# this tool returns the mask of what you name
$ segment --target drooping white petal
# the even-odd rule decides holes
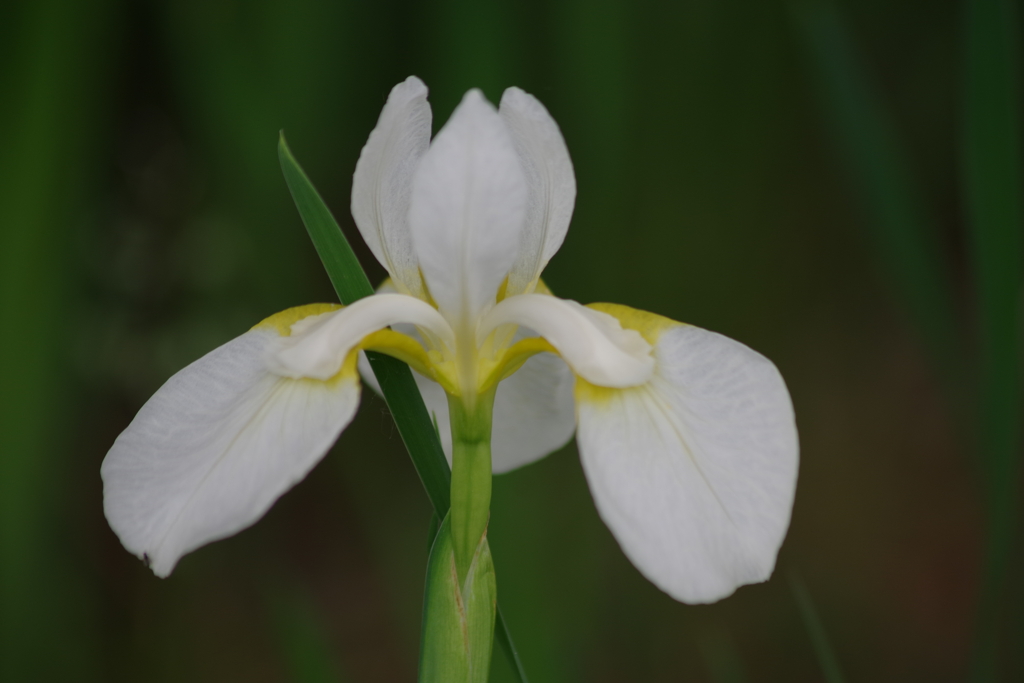
[[[790,519],[798,465],[798,444],[792,407],[785,384],[774,365],[758,353],[726,337],[694,327],[680,325],[663,332],[655,344],[656,372],[645,386],[622,390],[594,389],[582,384],[577,389],[578,423],[577,440],[584,469],[598,509],[628,557],[647,578],[676,599],[691,603],[708,603],[730,595],[738,586],[769,579]]]
[[[267,370],[266,359],[282,338],[273,329],[254,329],[207,354],[170,378],[144,406],[108,452],[100,470],[104,484],[104,508],[107,520],[126,548],[149,563],[157,576],[168,576],[181,556],[212,541],[229,536],[255,523],[286,490],[302,479],[325,454],[358,408],[360,389],[357,375],[351,371],[326,382],[282,377]]]
[[[560,358],[548,353],[541,353],[531,358],[515,374],[498,384],[493,410],[492,435],[492,468],[495,474],[501,474],[531,463],[559,449],[571,439],[576,425],[573,391],[574,378],[567,365]],[[450,465],[452,456],[452,444],[447,397],[441,385],[414,371],[414,376],[429,414],[436,420],[442,446]],[[380,388],[365,355],[360,354],[359,370],[364,380],[380,396]],[[408,326],[395,326],[396,330],[415,337],[415,330]],[[534,336],[527,329],[516,337]]]
[[[454,336],[447,322],[433,307],[421,300],[405,294],[386,293],[373,295],[357,301],[347,307],[301,320],[292,327],[292,334],[282,344],[282,348],[270,358],[270,367],[277,373],[294,378],[305,377],[324,380],[335,375],[350,351],[368,334],[397,323],[411,323],[431,330],[442,342],[454,347]]]
[[[351,209],[353,217],[365,241],[374,255],[399,285],[401,291],[423,298],[423,290],[417,262],[409,233],[408,218],[412,178],[419,161],[430,145],[432,115],[427,99],[427,87],[417,78],[411,75],[407,80],[395,86],[390,94],[377,123],[361,153],[353,178]]]
[[[521,235],[518,256],[509,273],[507,296],[530,292],[547,263],[560,247],[568,229],[575,202],[576,186],[572,163],[565,143],[557,124],[545,108],[536,98],[513,86],[504,92],[499,108],[499,113],[508,125],[527,180],[528,198],[525,224]]]
[[[576,427],[575,404],[573,392],[574,378],[565,362],[551,353],[541,353],[532,357],[515,373],[498,385],[495,397],[492,431],[492,468],[497,475],[529,464],[559,449],[571,439]]]
[[[524,294],[504,299],[490,310],[480,323],[479,335],[484,336],[502,324],[517,324],[532,328],[555,347],[574,372],[593,384],[608,387],[628,387],[646,382],[651,375],[654,365],[650,346],[639,333],[632,330],[624,330],[615,318],[607,314],[585,307],[573,301],[540,294]]]
[[[457,327],[467,329],[482,309],[494,301],[498,289],[515,261],[525,214],[527,198],[525,177],[507,127],[494,108],[478,90],[471,90],[465,96],[424,156],[414,176],[409,221],[413,242],[427,286],[440,311]]]

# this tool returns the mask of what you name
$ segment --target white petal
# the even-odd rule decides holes
[[[526,181],[507,126],[478,90],[470,90],[424,156],[414,178],[409,219],[413,242],[427,286],[440,311],[459,328],[468,329],[484,307],[494,302],[497,291],[515,260],[527,202]]]
[[[492,433],[492,466],[494,473],[499,474],[527,465],[559,449],[571,439],[576,427],[575,404],[573,392],[574,376],[563,360],[550,353],[541,353],[530,358],[521,369],[498,385],[494,406]]]
[[[507,296],[530,292],[547,263],[560,247],[568,229],[575,202],[576,184],[572,163],[565,143],[557,124],[538,99],[513,86],[504,92],[498,112],[508,125],[526,177],[529,197],[524,228],[521,237],[518,256],[509,273]]]
[[[265,359],[282,338],[273,330],[255,329],[210,352],[169,379],[145,405],[109,451],[100,469],[104,484],[104,510],[109,523],[127,549],[147,561],[158,576],[168,576],[181,556],[207,543],[233,534],[257,521],[284,492],[303,478],[326,453],[358,408],[360,388],[354,372],[326,382],[285,378],[268,372]]]
[[[768,580],[789,523],[798,466],[798,442],[789,394],[773,363],[738,342],[698,328],[680,325],[662,333],[655,346],[656,374],[646,386],[622,390],[577,390],[578,422],[577,439],[584,469],[598,509],[627,555],[646,577],[679,601],[705,604],[726,597],[740,585]]]
[[[574,376],[564,362],[553,354],[541,353],[529,359],[520,370],[499,384],[495,398],[492,428],[492,468],[495,474],[501,474],[531,463],[559,449],[571,439],[576,425],[573,391]],[[428,412],[437,423],[441,443],[450,466],[452,447],[447,396],[440,385],[414,371],[413,375],[419,388]],[[364,380],[380,396],[380,388],[365,355],[360,354],[359,370]],[[415,331],[403,326],[395,326],[405,334],[415,335]]]
[[[427,102],[427,88],[418,78],[412,76],[393,88],[375,127],[361,153],[353,178],[351,209],[353,217],[364,239],[374,255],[400,286],[402,292],[423,298],[422,283],[409,232],[408,217],[412,178],[419,161],[429,146],[432,118],[430,106]]]
[[[282,348],[270,358],[270,366],[273,371],[289,377],[308,377],[325,381],[337,373],[348,354],[366,335],[397,323],[411,323],[429,330],[450,347],[454,347],[454,336],[446,320],[430,305],[412,296],[402,294],[384,293],[366,297],[338,310],[303,319],[291,326],[292,335],[282,342]]]
[[[504,299],[489,311],[480,323],[479,332],[481,338],[502,324],[517,324],[533,329],[555,347],[574,372],[593,384],[608,387],[627,387],[641,384],[650,378],[654,365],[650,346],[639,333],[632,330],[624,330],[615,318],[605,313],[585,307],[573,301],[540,294],[524,294]]]

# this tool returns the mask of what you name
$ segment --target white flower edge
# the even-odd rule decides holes
[[[762,355],[727,337],[692,326],[675,323],[654,334],[655,376],[645,385],[628,389],[597,388],[577,379],[577,440],[582,464],[598,510],[629,559],[649,580],[677,600],[689,603],[710,603],[728,596],[739,586],[768,580],[789,524],[797,477],[799,446],[790,396],[776,367]]]
[[[286,378],[268,370],[270,357],[281,347],[282,335],[271,327],[257,327],[207,354],[170,378],[149,400],[115,442],[101,465],[105,516],[125,548],[148,563],[157,576],[167,577],[183,555],[207,543],[232,535],[258,521],[282,494],[305,477],[327,452],[358,409],[361,388],[352,362],[329,381]]]
[[[510,270],[507,291],[509,296],[532,291],[545,266],[561,245],[567,232],[575,203],[576,189],[574,171],[567,147],[557,124],[543,105],[533,96],[516,87],[509,87],[503,94],[499,107],[499,114],[508,127],[521,163],[527,184],[529,199],[517,257]]]
[[[417,77],[411,76],[392,89],[376,125],[362,150],[354,172],[351,199],[351,211],[355,222],[372,253],[400,286],[402,292],[424,298],[417,256],[414,251],[408,223],[412,179],[420,160],[429,147],[433,114],[427,99],[427,88]]]

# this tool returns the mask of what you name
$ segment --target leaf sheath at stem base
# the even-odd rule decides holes
[[[432,546],[428,567],[424,607],[419,683],[486,683],[489,677],[496,612],[496,586],[494,568],[486,537],[482,537],[473,552],[465,578],[457,577],[450,514],[442,522]]]

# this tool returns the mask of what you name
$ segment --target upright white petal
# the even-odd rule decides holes
[[[573,374],[563,360],[551,353],[541,353],[530,358],[518,371],[498,385],[494,406],[492,433],[492,469],[498,475],[534,462],[561,448],[571,439],[576,427],[575,404],[573,392],[574,380]]]
[[[361,153],[353,178],[351,209],[353,217],[365,241],[375,256],[399,285],[400,291],[423,298],[422,283],[409,232],[408,217],[412,178],[419,161],[430,145],[432,115],[427,99],[427,87],[417,78],[411,75],[407,80],[395,86],[390,94],[377,123]]]
[[[100,470],[104,484],[104,510],[109,523],[128,550],[148,562],[157,576],[168,576],[181,556],[207,543],[233,534],[257,521],[284,492],[303,478],[326,453],[358,408],[360,389],[356,373],[350,368],[327,382],[283,377],[267,371],[267,358],[282,340],[274,329],[257,328],[210,352],[169,379],[144,406],[108,452]]]
[[[513,86],[504,92],[498,112],[508,125],[527,180],[528,198],[525,225],[521,236],[518,256],[509,273],[507,296],[530,292],[547,263],[560,247],[567,232],[573,211],[576,193],[576,184],[572,163],[565,143],[558,126],[546,109],[536,98]]]
[[[771,362],[745,346],[720,335],[681,324],[662,333],[655,345],[656,373],[646,386],[620,390],[594,388],[582,382],[577,390],[578,420],[577,440],[584,469],[598,509],[628,557],[647,578],[676,599],[691,603],[708,603],[728,596],[740,585],[767,580],[773,571],[776,555],[788,528],[797,475],[798,443],[791,403],[783,380]]]
[[[515,261],[524,220],[527,197],[525,177],[507,127],[494,108],[477,89],[467,93],[425,155],[414,177],[409,221],[413,242],[427,286],[440,311],[458,328],[467,329],[483,308],[494,301],[498,289]]]

